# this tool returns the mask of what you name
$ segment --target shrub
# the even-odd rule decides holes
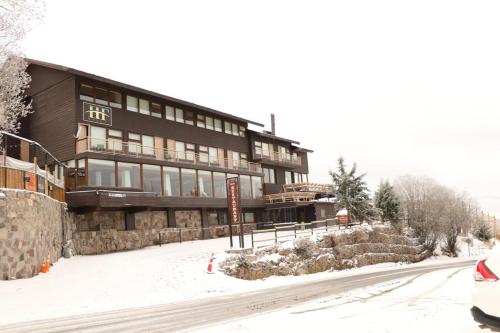
[[[243,269],[249,269],[251,264],[250,265],[250,261],[243,255],[239,255],[236,260],[236,268],[240,270]]]
[[[294,241],[294,253],[298,256],[305,258],[310,258],[313,254],[317,246],[315,242],[308,238],[300,238]]]
[[[478,239],[482,241],[488,241],[493,238],[493,234],[489,225],[483,222],[482,222],[475,226],[474,231],[474,236]]]

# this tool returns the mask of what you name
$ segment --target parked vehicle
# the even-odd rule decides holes
[[[474,274],[475,284],[473,295],[473,306],[471,311],[475,321],[487,327],[500,330],[500,250],[498,249],[488,257],[488,258],[477,262]]]

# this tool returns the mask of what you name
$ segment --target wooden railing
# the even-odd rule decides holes
[[[122,155],[131,156],[141,158],[147,158],[172,162],[185,163],[215,167],[231,170],[241,170],[261,173],[262,169],[260,164],[246,161],[247,160],[234,160],[206,154],[200,154],[188,151],[174,151],[163,148],[148,146],[132,142],[126,142],[110,139],[85,138],[77,141],[76,146],[77,153],[88,152],[96,152],[105,154]]]

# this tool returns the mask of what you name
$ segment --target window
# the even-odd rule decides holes
[[[241,197],[243,199],[250,199],[252,198],[251,185],[251,177],[247,175],[240,175],[240,179]]]
[[[208,148],[207,146],[199,146],[199,161],[203,163],[208,163],[209,159]]]
[[[214,119],[214,127],[215,131],[220,132],[222,132],[222,121],[219,119]]]
[[[301,183],[303,182],[302,175],[301,173],[294,173],[294,183]]]
[[[248,169],[248,163],[247,154],[245,153],[240,153],[240,167],[246,169]]]
[[[224,124],[224,129],[226,134],[232,134],[231,123],[227,121],[225,121]]]
[[[135,97],[127,95],[127,110],[133,112],[137,112],[139,111],[138,104],[138,99]]]
[[[238,125],[233,123],[232,126],[232,134],[236,136],[239,136],[239,129]]]
[[[151,103],[151,116],[158,118],[160,118],[162,117],[161,112],[161,105],[157,103]]]
[[[150,107],[149,102],[148,100],[140,99],[139,100],[139,112],[142,114],[150,115]]]
[[[225,198],[226,196],[226,177],[224,173],[213,172],[214,193],[214,197],[219,198]]]
[[[211,117],[207,117],[209,116],[205,117],[206,128],[212,130],[214,130],[214,119]]]
[[[181,169],[182,191],[182,196],[188,197],[193,196],[197,196],[196,179],[196,171],[192,169],[183,169],[185,168]]]
[[[135,188],[139,189],[141,188],[140,175],[140,165],[138,164],[130,163],[118,162],[118,181],[119,187],[131,188]]]
[[[245,137],[245,132],[246,130],[244,126],[239,126],[239,136],[241,137]]]
[[[275,177],[275,170],[273,169],[266,168],[262,168],[264,175],[264,183],[276,184]]]
[[[254,142],[255,150],[256,155],[262,155],[262,142],[256,141]]]
[[[210,164],[215,165],[219,165],[219,162],[217,148],[213,147],[209,147],[209,160]]]
[[[212,185],[212,175],[210,171],[206,171],[198,170],[198,180],[199,196],[204,197],[211,197],[213,196]]]
[[[185,143],[180,141],[176,141],[176,148],[177,158],[185,160],[194,161],[195,157],[195,145],[193,144]]]
[[[232,157],[233,165],[235,168],[239,168],[240,164],[240,153],[238,152],[233,151],[232,153]]]
[[[184,114],[184,120],[185,124],[192,125],[194,125],[194,115],[192,111],[185,111]]]
[[[106,88],[99,87],[95,87],[91,85],[81,84],[80,87],[80,99],[85,101],[94,102],[103,105],[107,105],[118,108],[122,108],[121,93],[115,91],[111,91]]]
[[[292,173],[289,171],[285,171],[285,184],[291,184],[292,182]]]
[[[251,177],[252,185],[252,189],[253,197],[254,199],[258,199],[262,197],[262,178],[260,177],[253,176]]]
[[[173,107],[166,105],[165,108],[165,119],[173,121],[175,120],[175,111]]]
[[[100,186],[115,187],[115,162],[113,161],[100,160],[92,159],[88,159],[89,186]]]
[[[170,196],[180,196],[180,173],[179,168],[169,167],[164,167],[163,169],[164,187],[165,195]]]
[[[142,153],[145,155],[151,155],[151,156],[155,155],[154,141],[154,137],[152,136],[150,136],[142,135],[142,145],[143,145],[142,149]]]
[[[151,165],[143,164],[143,190],[146,192],[152,192],[156,193],[161,194],[161,167],[157,165]]]
[[[129,133],[128,136],[129,137],[128,144],[128,149],[129,153],[133,153],[138,154],[142,153],[141,144],[141,135],[133,133]]]
[[[106,105],[108,105],[108,93],[107,89],[98,87],[96,87],[95,90],[95,102],[99,104]]]
[[[195,145],[193,144],[186,143],[186,160],[193,161],[195,160]]]
[[[90,146],[91,150],[98,151],[105,151],[106,149],[106,128],[99,127],[95,126],[90,126],[90,133],[91,139]]]
[[[244,222],[247,223],[254,223],[255,221],[255,213],[251,212],[245,212],[244,214],[243,212],[244,218]]]
[[[184,114],[182,109],[177,109],[176,107],[175,111],[176,119],[177,122],[184,123]]]
[[[122,139],[122,131],[116,130],[108,129],[108,150],[115,151],[121,151],[123,150]]]
[[[262,155],[265,156],[269,157],[270,156],[269,149],[269,144],[267,143],[262,143]]]
[[[93,95],[94,97],[93,88],[91,85],[81,84],[80,87],[80,99],[83,100],[93,102],[94,100]]]
[[[205,116],[200,114],[198,114],[197,117],[197,126],[203,128],[207,127],[206,126],[205,120]]]
[[[116,108],[121,108],[122,106],[122,97],[121,93],[114,91],[109,91],[109,105]]]

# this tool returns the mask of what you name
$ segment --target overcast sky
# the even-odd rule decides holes
[[[301,141],[301,146],[315,150],[309,157],[310,181],[331,182],[327,172],[336,166],[336,160],[342,154],[349,162],[356,161],[361,171],[366,172],[369,184],[374,190],[381,178],[394,179],[404,174],[426,175],[460,191],[467,191],[478,200],[486,211],[500,216],[500,130],[500,1],[494,1],[289,1],[123,1],[88,1],[48,0],[44,22],[30,33],[24,44],[24,52],[29,57],[72,67],[162,93],[264,123],[269,127],[269,113],[276,113],[277,135]]]

